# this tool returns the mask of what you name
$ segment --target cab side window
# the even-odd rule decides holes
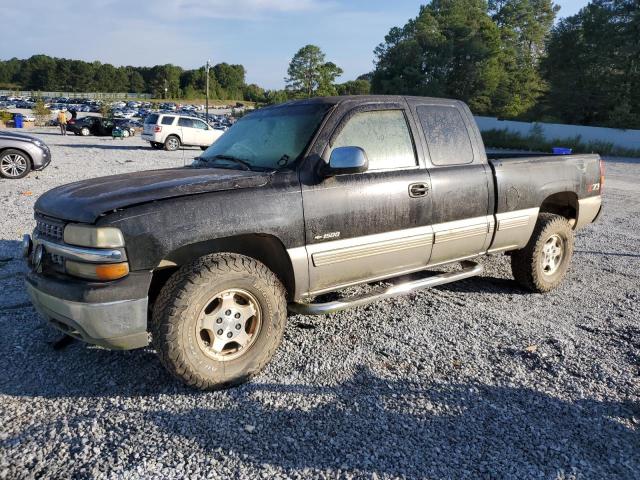
[[[430,105],[428,106],[418,106],[416,110],[425,136],[430,157],[433,164],[439,166],[468,164],[473,162],[474,157],[469,132],[458,109],[452,106]]]
[[[333,140],[331,148],[347,146],[354,146],[361,147],[367,155],[369,163],[369,170],[375,170],[394,169],[406,167],[413,167],[417,165],[417,161],[409,128],[403,111],[399,110],[358,112],[350,118],[344,127]]]
[[[162,119],[161,124],[164,125],[172,125],[174,121],[175,117],[171,116],[164,116]]]

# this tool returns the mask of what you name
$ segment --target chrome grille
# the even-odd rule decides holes
[[[45,220],[36,219],[36,231],[40,237],[61,242],[63,239],[64,225],[60,224],[55,224]]]

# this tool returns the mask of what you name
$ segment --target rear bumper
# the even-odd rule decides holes
[[[51,325],[67,334],[83,341],[113,349],[131,349],[143,347],[148,345],[147,322],[147,312],[148,298],[144,298],[112,301],[93,303],[74,301],[54,296],[36,287],[27,276],[26,287],[29,295],[35,307]]]
[[[577,220],[574,229],[579,229],[597,220],[601,213],[602,207],[602,199],[601,195],[593,196],[578,200],[578,205]]]

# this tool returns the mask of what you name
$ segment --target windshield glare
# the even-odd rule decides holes
[[[239,169],[243,167],[223,157],[231,157],[246,162],[252,168],[263,170],[276,170],[292,166],[303,153],[330,106],[326,104],[313,104],[309,105],[291,105],[254,111],[241,119],[204,152],[199,160],[209,165],[214,164]]]

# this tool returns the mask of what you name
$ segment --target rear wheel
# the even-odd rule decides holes
[[[24,177],[31,171],[31,160],[24,152],[13,149],[8,149],[0,153],[0,175],[5,178],[10,179],[19,179]]]
[[[562,216],[546,213],[540,213],[533,233],[527,245],[523,249],[513,252],[511,256],[511,262],[512,272],[516,281],[524,287],[532,291],[542,293],[547,292],[558,287],[565,277],[571,261],[574,245],[574,234],[568,220]]]
[[[128,138],[130,135],[130,133],[128,129],[123,129],[122,132],[122,137],[124,138]]]
[[[252,258],[235,254],[212,254],[201,258],[179,269],[164,286],[153,308],[152,340],[162,363],[172,374],[191,386],[201,389],[217,389],[229,387],[246,381],[261,370],[270,360],[281,341],[286,321],[287,308],[284,288],[276,275],[263,264]]]
[[[180,140],[177,136],[173,135],[171,135],[165,140],[164,145],[165,150],[169,151],[173,151],[177,150],[180,146]]]

